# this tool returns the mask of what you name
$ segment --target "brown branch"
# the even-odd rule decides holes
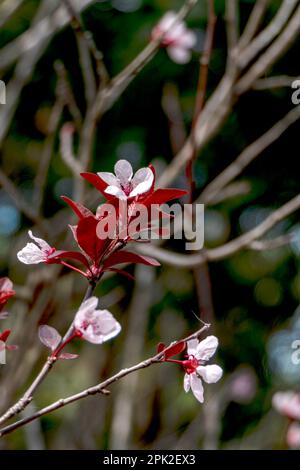
[[[28,417],[20,420],[0,430],[0,438],[27,424],[47,414],[91,395],[95,395],[99,393],[108,394],[107,387],[108,387],[116,382],[132,373],[149,367],[155,364],[160,363],[167,348],[166,347],[163,351],[131,367],[123,369],[105,381],[97,385],[84,390],[76,394],[63,399],[61,399],[42,409]],[[176,341],[170,344],[175,344],[179,342],[185,342],[197,338],[211,326],[205,323],[203,327],[194,333],[182,339]]]
[[[245,28],[240,38],[239,43],[239,47],[241,50],[246,47],[255,35],[261,23],[266,9],[270,0],[256,0],[250,16]]]
[[[237,44],[239,32],[238,31],[238,9],[237,0],[226,0],[226,9],[225,14],[226,26],[227,38],[228,52],[229,58],[232,54],[232,52]]]
[[[206,249],[199,253],[192,255],[188,255],[173,253],[158,247],[152,245],[150,248],[145,245],[139,245],[138,250],[140,253],[149,255],[149,254],[160,261],[172,266],[184,268],[192,268],[208,261],[218,261],[229,257],[241,250],[250,247],[252,243],[260,238],[279,222],[287,217],[296,211],[300,209],[300,193],[298,195],[273,212],[261,223],[258,226],[221,246],[216,248]]]
[[[300,79],[300,76],[296,77],[286,76],[288,75],[284,75],[280,76],[273,76],[259,79],[253,83],[252,88],[252,89],[259,90],[263,90],[274,89],[278,88],[287,87],[291,88],[293,82]]]
[[[251,42],[247,48],[242,51],[241,50],[239,45],[237,53],[238,57],[237,58],[238,63],[241,69],[243,69],[265,48],[275,39],[277,35],[281,32],[297,4],[298,4],[298,0],[284,0],[276,15],[265,29]]]
[[[201,202],[205,204],[209,204],[213,202],[218,193],[222,189],[242,172],[246,166],[247,166],[268,147],[273,143],[294,123],[300,118],[300,106],[297,106],[287,113],[285,117],[278,121],[275,125],[259,138],[251,144],[224,170],[210,183],[206,187],[199,197],[198,202]]]
[[[297,37],[300,31],[300,6],[299,6],[281,34],[278,37],[271,45],[258,59],[238,82],[235,90],[237,95],[241,95],[251,88],[252,84],[268,70],[273,65],[276,60],[282,56]]]

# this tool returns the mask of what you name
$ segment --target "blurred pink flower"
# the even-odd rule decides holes
[[[297,420],[300,419],[300,394],[292,391],[287,391],[285,392],[278,392],[274,394],[272,401],[273,407],[281,414],[291,419]]]
[[[188,63],[191,58],[191,49],[195,46],[197,38],[195,33],[186,27],[185,23],[182,21],[176,21],[176,15],[173,11],[169,11],[164,15],[160,21],[154,28],[152,32],[152,38],[156,39],[165,33],[162,40],[161,45],[162,47],[166,47],[168,54],[173,61],[182,64]]]
[[[286,438],[287,442],[287,445],[291,448],[300,448],[300,424],[296,422],[294,422],[290,424],[288,429]]]
[[[218,365],[208,365],[204,366],[203,364],[213,356],[218,346],[218,339],[214,336],[209,336],[200,342],[197,339],[188,341],[187,344],[188,359],[182,363],[186,373],[184,379],[184,388],[187,393],[191,389],[198,402],[203,403],[204,399],[203,390],[202,379],[207,383],[215,383],[222,377],[223,371]]]
[[[91,298],[82,303],[82,304],[74,319],[74,326],[78,335],[79,336],[88,341],[95,344],[100,344],[118,335],[121,330],[121,326],[120,325],[108,310],[97,310],[98,300],[95,296]]]
[[[251,401],[254,397],[256,393],[257,387],[257,380],[255,374],[252,369],[247,367],[244,367],[234,372],[232,379],[229,385],[230,398],[238,403],[247,403]]]
[[[126,160],[120,160],[115,164],[114,171],[115,169],[115,174],[108,172],[99,172],[98,175],[104,182],[108,184],[107,188],[105,189],[105,193],[112,195],[120,199],[126,200],[128,198],[135,197],[148,192],[151,188],[154,180],[154,175],[152,170],[146,167],[138,170],[133,177],[132,165]]]

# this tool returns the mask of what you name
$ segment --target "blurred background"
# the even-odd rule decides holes
[[[272,238],[291,233],[293,241],[271,250],[244,250],[225,260],[192,270],[174,268],[163,264],[159,269],[147,267],[127,268],[136,278],[133,282],[117,275],[105,278],[96,291],[102,307],[108,307],[122,324],[124,330],[116,339],[102,346],[77,341],[68,349],[81,355],[76,361],[60,362],[42,385],[26,413],[98,382],[125,366],[131,365],[155,353],[157,343],[183,337],[200,326],[195,314],[213,323],[211,331],[219,337],[220,345],[216,360],[225,370],[224,376],[220,383],[205,387],[205,403],[201,406],[191,394],[184,394],[182,369],[172,364],[162,364],[132,375],[112,386],[110,397],[91,397],[64,408],[0,440],[0,449],[211,449],[283,448],[287,422],[271,408],[272,393],[279,389],[299,388],[300,368],[290,361],[292,340],[300,338],[300,225],[298,213],[277,224],[267,235]],[[74,223],[74,218],[60,198],[62,194],[72,197],[77,183],[60,152],[59,131],[64,123],[71,121],[80,130],[88,99],[74,29],[68,24],[28,51],[22,52],[22,44],[13,41],[57,7],[57,2],[4,1],[18,6],[5,23],[0,16],[0,78],[11,86],[6,105],[0,105],[1,139],[0,218],[0,276],[9,276],[15,284],[16,296],[9,304],[11,315],[4,325],[13,329],[12,342],[19,345],[19,351],[8,352],[7,365],[0,367],[0,410],[13,403],[34,376],[48,354],[38,342],[37,325],[47,323],[64,333],[84,295],[85,283],[78,275],[58,266],[24,266],[17,261],[16,253],[27,241],[27,230],[33,227],[34,234],[44,236],[58,248],[75,246],[68,232],[68,223]],[[177,135],[188,133],[192,122],[199,69],[199,57],[203,48],[207,19],[206,2],[198,2],[186,21],[197,34],[197,43],[190,64],[174,64],[161,49],[99,122],[90,166],[91,171],[112,171],[114,163],[121,158],[129,159],[135,169],[153,162],[159,175],[172,159],[177,143],[170,132],[171,112],[180,113]],[[252,228],[299,191],[299,124],[295,123],[239,176],[236,194],[212,205],[205,212],[205,247],[216,247]],[[196,195],[245,148],[271,127],[294,106],[291,101],[292,90],[290,84],[266,90],[252,89],[237,101],[223,127],[201,152],[195,164]],[[153,26],[166,11],[179,9],[183,2],[172,0],[90,1],[82,12],[83,27],[93,33],[94,41],[102,52],[110,77],[120,72],[147,44]],[[224,22],[224,1],[215,1],[217,20],[213,52],[209,66],[208,95],[212,93],[224,73],[227,55],[226,34]],[[299,72],[299,38],[272,68],[270,75],[296,77]],[[245,25],[255,1],[239,1],[241,29]],[[99,193],[86,186],[85,201],[93,211],[101,201]],[[272,0],[268,6],[262,27],[277,13],[282,1]],[[186,188],[184,170],[171,186]],[[168,242],[168,249],[183,253],[184,244]],[[60,96],[62,87],[69,105],[61,107]],[[16,197],[6,178],[12,181],[18,191]],[[74,146],[76,152],[78,141],[75,131]]]

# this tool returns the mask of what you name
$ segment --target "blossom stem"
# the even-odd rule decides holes
[[[83,271],[79,269],[64,261],[61,261],[61,264],[79,273],[85,277],[89,276]]]

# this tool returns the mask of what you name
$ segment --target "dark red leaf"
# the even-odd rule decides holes
[[[102,254],[105,247],[110,240],[108,239],[102,239],[98,238],[96,230],[99,221],[94,217],[87,217],[80,220],[78,224],[76,232],[78,243],[87,255],[96,263],[98,262]]]
[[[165,354],[165,359],[167,359],[176,355],[180,353],[185,350],[186,346],[186,344],[184,341],[180,341],[166,349]]]
[[[171,200],[179,198],[187,194],[187,191],[178,189],[169,188],[167,189],[158,189],[156,190],[146,198],[143,202],[144,205],[149,206],[152,204],[162,204]]]
[[[83,172],[85,173],[81,173],[81,176],[88,181],[108,200],[114,200],[117,198],[104,192],[107,187],[109,185],[104,181],[96,174],[88,172]]]
[[[166,347],[165,344],[160,342],[157,346],[157,353],[159,353],[163,351]]]
[[[56,329],[50,326],[46,325],[41,325],[39,328],[38,333],[40,341],[48,348],[54,351],[57,347],[62,339],[60,334],[58,333]]]
[[[8,329],[4,331],[0,334],[0,341],[3,341],[5,343],[7,340],[11,332],[11,331],[12,330]]]
[[[78,217],[80,219],[85,218],[83,217],[93,216],[93,213],[87,208],[81,204],[74,201],[68,197],[66,196],[61,196],[61,197],[71,208]]]
[[[89,268],[89,263],[87,259],[82,253],[74,251],[68,251],[58,250],[48,257],[48,260],[57,259],[73,259],[78,261],[82,263],[85,267]]]
[[[115,268],[108,268],[107,271],[114,272],[124,276],[130,279],[131,280],[135,280],[134,276],[127,272],[123,270]]]
[[[141,255],[134,253],[126,251],[120,251],[122,252],[117,252],[112,254],[109,258],[105,260],[104,265],[104,269],[106,269],[112,266],[123,263],[133,263],[138,264],[138,263],[147,265],[156,266],[160,266],[160,263],[154,259],[150,257]]]
[[[58,358],[59,359],[68,360],[72,360],[77,358],[80,356],[77,354],[73,354],[65,352],[66,353],[61,353]]]

